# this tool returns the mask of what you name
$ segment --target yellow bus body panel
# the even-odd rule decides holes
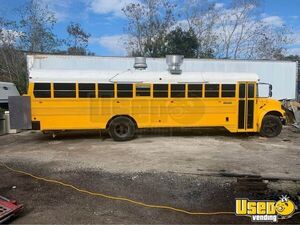
[[[238,107],[239,97],[231,98],[169,98],[138,97],[128,98],[78,98],[78,92],[75,98],[53,98],[53,88],[52,91],[52,98],[35,98],[33,92],[33,83],[29,84],[28,94],[31,98],[32,121],[39,121],[41,130],[45,131],[50,130],[74,130],[97,129],[106,129],[111,118],[120,115],[124,115],[132,117],[135,121],[138,128],[180,127],[223,127],[232,132],[259,132],[263,117],[269,112],[276,111],[284,115],[279,102],[275,100],[266,98],[267,99],[254,98],[254,119],[253,128],[249,129],[238,129]]]

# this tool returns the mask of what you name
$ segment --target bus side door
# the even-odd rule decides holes
[[[252,82],[241,82],[239,83],[238,84],[238,91],[239,95],[238,104],[238,131],[241,132],[252,132],[256,131],[255,128],[255,122],[254,124],[255,118],[255,108],[256,88],[256,83]]]

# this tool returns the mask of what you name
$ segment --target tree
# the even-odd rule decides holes
[[[277,59],[282,60],[284,60],[296,62],[300,63],[300,55],[288,55],[286,56],[282,55]],[[300,70],[300,67],[299,68]]]
[[[36,0],[29,0],[21,9],[17,10],[20,15],[20,21],[8,21],[4,19],[0,19],[0,80],[15,83],[21,94],[26,93],[27,89],[28,79],[26,60],[25,54],[22,51],[31,52],[38,52],[45,53],[54,52],[61,43],[57,38],[53,32],[53,28],[56,21],[53,13],[49,11],[47,6]]]
[[[5,18],[0,18],[0,81],[11,82],[15,83],[18,89],[21,94],[26,93],[27,85],[28,81],[27,80],[27,71],[25,55],[17,49],[16,49],[15,45],[20,34],[17,30],[17,26],[15,22],[10,21],[3,19]]]
[[[199,47],[199,52],[198,57],[202,58],[207,53],[212,53],[209,57],[214,56],[218,58],[239,59],[276,59],[277,55],[284,53],[286,44],[289,43],[289,30],[284,26],[278,27],[265,23],[259,12],[260,6],[260,0],[231,0],[227,5],[223,4],[219,4],[206,0],[188,0],[185,5],[183,13],[190,29],[193,29],[198,38]]]
[[[166,35],[165,40],[165,55],[170,54],[174,54],[183,55],[187,58],[196,58],[197,56],[198,46],[198,42],[197,37],[194,32],[193,30],[183,31],[182,28],[178,27],[177,28]]]
[[[181,12],[182,16],[183,16],[182,20],[186,22],[186,24],[182,23],[181,26],[193,31],[196,36],[198,41],[197,58],[214,58],[214,53],[217,43],[216,44],[217,36],[214,30],[216,23],[218,19],[218,12],[215,7],[215,3],[207,0],[187,0],[183,6]]]
[[[288,31],[285,26],[278,27],[265,23],[260,17],[258,11],[260,4],[260,0],[232,0],[231,4],[229,8],[223,8],[219,9],[219,15],[215,27],[216,34],[218,38],[217,42],[218,46],[216,50],[216,54],[219,58],[246,59],[275,59],[277,55],[282,53],[284,51],[284,47],[289,42]]]
[[[290,43],[291,39],[289,37],[289,30],[285,27],[275,28],[267,26],[262,26],[263,29],[259,35],[259,37],[257,40],[256,47],[255,49],[256,57],[260,59],[275,59],[273,60],[280,59],[280,58],[285,52],[286,48],[285,46]]]
[[[67,49],[68,54],[75,55],[84,55],[88,54],[87,52],[87,48],[89,40],[90,34],[86,33],[83,29],[80,24],[71,22],[68,26],[67,29],[67,31],[69,35],[69,40],[67,41],[68,47],[69,45],[68,51]]]
[[[254,0],[247,1],[241,0],[240,3],[242,4],[237,4],[237,1],[233,1],[229,9],[225,8],[220,9],[220,13],[217,25],[219,42],[219,46],[218,53],[221,58],[233,58],[235,59],[239,57],[238,54],[243,52],[243,54],[247,54],[244,49],[252,51],[251,50],[251,44],[249,49],[248,42],[249,40],[254,39],[254,33],[257,32],[257,21],[253,18],[253,14],[257,7],[257,2]],[[254,47],[254,41],[252,44]],[[243,50],[242,48],[243,44],[244,46]]]
[[[144,0],[140,3],[131,3],[124,7],[123,11],[128,21],[127,25],[126,30],[129,36],[129,38],[126,43],[129,55],[136,56],[142,56],[159,57],[164,56],[164,39],[172,27],[175,23],[174,11],[175,5],[171,3],[167,0]]]
[[[35,52],[52,52],[62,43],[57,38],[53,32],[54,24],[56,23],[56,19],[53,12],[48,9],[47,5],[42,5],[41,1],[35,0],[30,0],[20,11],[21,20],[20,21],[20,30],[22,33],[19,44],[21,49],[26,51]]]
[[[140,3],[132,3],[127,5],[123,10],[127,18],[128,22],[126,29],[129,38],[126,43],[129,55],[139,55],[157,57],[164,57],[166,45],[165,41],[168,34],[174,30],[174,27],[180,27],[185,31],[193,31],[197,38],[198,46],[196,53],[196,58],[211,58],[215,57],[219,58],[238,59],[276,59],[279,55],[284,53],[286,45],[290,43],[290,34],[289,29],[285,26],[274,26],[265,22],[260,13],[260,0],[232,0],[227,4],[216,3],[210,0],[193,0],[181,1],[178,6],[171,3],[171,0],[144,0]]]

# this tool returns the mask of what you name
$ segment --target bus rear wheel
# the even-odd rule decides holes
[[[134,138],[136,128],[134,122],[129,118],[124,116],[120,116],[115,118],[110,122],[108,130],[110,135],[113,140],[118,141],[126,141],[130,140]]]
[[[262,125],[260,133],[261,136],[268,137],[274,137],[278,136],[281,132],[282,128],[282,124],[280,119],[278,116],[268,115],[263,118]]]

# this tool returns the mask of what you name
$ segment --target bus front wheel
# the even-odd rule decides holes
[[[120,116],[115,118],[110,122],[108,130],[110,135],[113,140],[118,141],[126,141],[130,140],[134,138],[136,128],[134,122],[129,118],[124,116]]]
[[[274,137],[278,136],[281,132],[282,128],[282,124],[280,118],[277,116],[272,115],[268,115],[263,118],[263,119],[261,128],[260,133],[261,136],[268,137]]]

